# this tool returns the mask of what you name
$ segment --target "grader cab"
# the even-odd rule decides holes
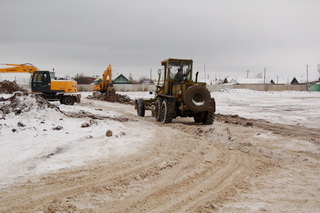
[[[215,100],[211,96],[209,91],[206,87],[206,83],[197,82],[198,72],[195,76],[195,80],[192,79],[193,75],[193,61],[189,59],[178,59],[170,58],[161,62],[163,69],[159,69],[158,82],[156,86],[156,91],[155,98],[147,100],[139,99],[135,100],[135,106],[138,115],[143,117],[145,114],[145,110],[151,110],[153,115],[157,121],[164,123],[168,123],[172,122],[172,119],[179,117],[193,117],[195,122],[199,123],[200,122],[207,125],[211,125],[214,121],[215,105]],[[161,85],[160,80],[163,74],[163,82]]]

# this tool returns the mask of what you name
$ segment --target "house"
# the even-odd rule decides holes
[[[270,79],[268,82],[268,80],[264,80],[263,78],[238,78],[234,79],[234,78],[229,81],[230,84],[264,84],[264,83],[268,84],[270,83]]]
[[[130,84],[131,83],[129,79],[128,81],[128,77],[127,79],[124,75],[121,74],[113,80],[113,84]]]
[[[294,77],[290,84],[293,85],[298,85],[299,83],[295,77]]]
[[[231,78],[233,79],[229,80],[229,84],[255,84],[253,85],[262,84],[287,84],[288,80],[284,79],[277,79],[265,78],[267,79],[261,78]]]

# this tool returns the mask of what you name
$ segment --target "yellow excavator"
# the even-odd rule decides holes
[[[75,102],[80,103],[81,98],[81,94],[77,93],[77,82],[73,80],[56,80],[55,72],[47,71],[42,71],[33,65],[29,63],[23,64],[0,64],[2,65],[11,66],[7,68],[0,68],[0,73],[31,73],[31,91],[35,94],[41,96],[49,101],[55,101],[59,100],[61,104],[69,105],[73,105]]]
[[[103,74],[102,79],[95,80],[93,86],[93,91],[97,91],[103,93],[105,93],[110,90],[113,89],[112,84],[112,67],[113,66],[109,65],[106,70],[105,70]]]

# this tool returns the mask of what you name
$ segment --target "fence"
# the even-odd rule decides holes
[[[308,91],[308,89],[307,85],[298,85],[276,84],[242,84],[236,85],[220,84],[218,85],[207,85],[208,90],[212,92],[214,91],[218,91],[224,89],[247,89],[261,91],[283,91],[287,90],[296,91]],[[114,84],[113,86],[115,87],[116,91],[123,91],[125,92],[130,91],[134,92],[139,91],[155,91],[156,87],[155,85],[133,84]],[[86,85],[80,84],[82,85],[78,85],[78,90],[81,91],[92,91],[92,85]]]
[[[207,87],[210,92],[223,90],[224,89],[247,89],[259,91],[288,91],[286,90],[293,91],[319,91],[310,89],[311,88],[306,85],[298,85],[276,84],[242,84],[236,85],[220,84],[218,85],[207,85]],[[156,87],[155,85],[133,84],[114,84],[113,86],[115,87],[116,91],[121,91],[126,92],[133,91],[131,92],[144,91],[155,91]],[[92,85],[86,84],[79,84],[78,87],[78,91],[80,92],[84,92],[86,91],[91,92],[92,90]],[[26,85],[19,85],[26,89],[30,91],[31,91],[30,86]]]

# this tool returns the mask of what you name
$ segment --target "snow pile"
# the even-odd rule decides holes
[[[9,113],[0,118],[0,189],[17,180],[21,177],[28,177],[58,170],[59,169],[83,165],[91,161],[101,160],[106,158],[112,160],[113,156],[127,155],[138,150],[148,141],[152,138],[153,130],[152,126],[140,127],[135,119],[126,117],[121,113],[110,110],[109,104],[114,104],[106,102],[99,106],[93,107],[94,101],[84,104],[77,104],[72,106],[62,105],[58,102],[49,103],[45,100],[36,98],[32,95],[23,95],[16,93],[10,97],[1,99],[0,103],[1,109]],[[143,135],[140,134],[145,131]]]
[[[41,97],[33,95],[26,95],[25,93],[19,92],[15,92],[11,97],[7,98],[0,97],[0,118],[5,118],[6,115],[13,113],[13,117],[14,115],[18,115],[31,111],[37,111],[45,109],[50,108],[58,110],[56,106],[51,104],[47,101]]]

